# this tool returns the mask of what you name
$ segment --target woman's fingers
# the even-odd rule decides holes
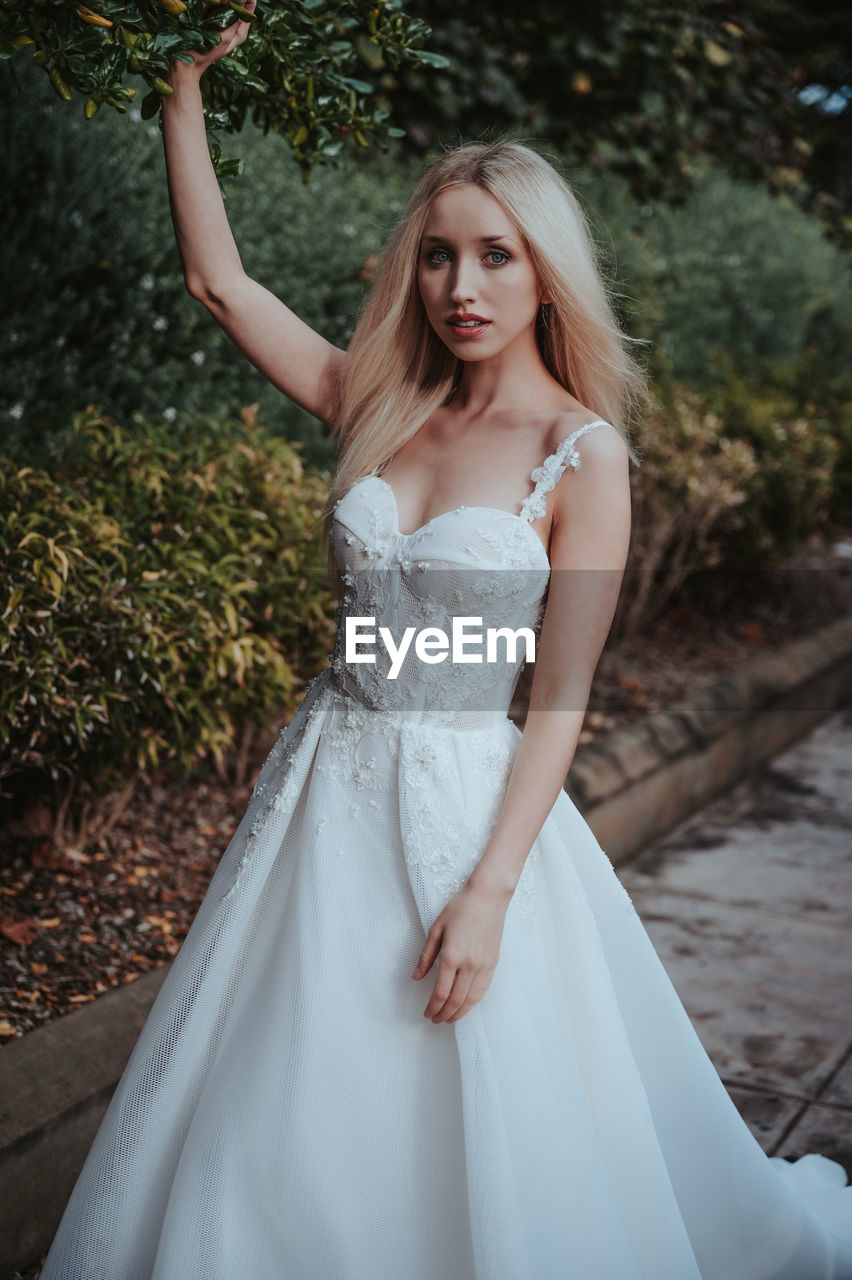
[[[475,975],[464,1002],[457,1012],[453,1020],[458,1020],[480,1001],[489,987],[493,971],[483,971]]]
[[[425,1011],[424,1017],[434,1018],[442,1008],[452,989],[457,970],[455,965],[450,965],[446,960],[442,959],[439,969],[434,991]]]
[[[241,43],[245,41],[252,24],[246,19],[241,18],[234,25],[237,31],[237,42]],[[254,0],[250,0],[250,3],[245,3],[242,7],[251,11],[254,11]]]
[[[454,1021],[465,1015],[482,997],[490,984],[494,969],[471,972],[467,969],[446,967],[440,968],[434,991],[425,1011],[424,1016],[434,1021]]]
[[[221,42],[210,51],[208,57],[212,54],[211,61],[215,61],[226,55],[239,45],[244,42],[247,37],[251,24],[248,20],[238,17],[235,21],[221,31]],[[256,6],[256,0],[246,0],[242,7],[253,12]],[[207,9],[221,8],[221,0],[212,0],[212,2],[205,5]]]
[[[431,1016],[433,1022],[447,1020],[450,1013],[462,1003],[461,987],[467,980],[464,973],[460,968],[451,973],[451,985],[444,998]]]
[[[433,923],[413,974],[414,979],[424,976],[438,956],[438,970],[434,989],[423,1015],[435,1022],[456,1020],[467,1012],[482,996],[487,989],[499,960],[499,937],[503,926],[502,911],[495,912],[493,905],[463,891],[453,897]]]
[[[442,935],[440,931],[430,931],[412,976],[417,979],[425,975],[430,968],[438,952]]]
[[[459,970],[458,974],[449,998],[441,1012],[441,1017],[448,1022],[455,1020],[462,1015],[462,1010],[467,1007],[470,993],[476,976],[474,971]]]
[[[464,967],[456,969],[451,987],[446,997],[432,1015],[432,1021],[451,1021],[460,1015],[463,1008],[469,1007],[470,991],[477,977],[477,971]],[[438,984],[434,994],[438,993]]]

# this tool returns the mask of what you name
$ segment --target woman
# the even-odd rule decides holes
[[[614,612],[629,540],[628,446],[620,425],[644,388],[612,313],[576,199],[544,160],[517,144],[464,147],[441,158],[420,183],[390,241],[368,304],[348,351],[336,350],[242,271],[208,157],[198,84],[203,69],[244,39],[248,24],[236,22],[215,50],[174,66],[163,126],[173,217],[188,286],[260,370],[287,395],[340,432],[341,452],[329,502],[328,534],[343,587],[336,648],[262,769],[253,797],[153,1007],[78,1181],[43,1271],[44,1280],[232,1280],[691,1280],[811,1280],[852,1275],[852,1207],[839,1166],[812,1156],[794,1166],[767,1160],[728,1099],[604,854],[561,786],[577,744],[592,676]],[[506,715],[525,652],[536,664],[524,734]],[[503,660],[476,661],[476,626],[502,633]]]

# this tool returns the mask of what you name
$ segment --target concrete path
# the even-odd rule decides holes
[[[744,1118],[768,1155],[798,1156],[814,1150],[843,1162],[852,1180],[852,705],[847,706],[759,771],[617,869],[706,1048]]]

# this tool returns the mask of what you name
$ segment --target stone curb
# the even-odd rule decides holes
[[[49,1246],[84,1159],[135,1042],[168,969],[167,963],[101,996],[82,1009],[51,1022],[6,1045],[0,1052],[0,1216],[0,1275],[6,1280],[18,1269],[32,1265]]]
[[[852,697],[852,614],[778,652],[753,659],[733,675],[716,681],[671,708],[578,749],[565,787],[614,863],[624,860],[783,749]],[[7,1045],[0,1053],[0,1202],[4,1207],[4,1229],[0,1235],[0,1277],[34,1262],[48,1247],[98,1125],[168,969],[168,963]]]
[[[771,758],[852,697],[852,618],[849,614],[812,636],[793,642],[779,651],[753,658],[732,675],[720,678],[675,705],[577,750],[565,788],[613,862],[618,864]]]

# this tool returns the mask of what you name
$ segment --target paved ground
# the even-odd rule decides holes
[[[843,1162],[852,1179],[852,706],[848,706],[747,780],[618,869],[709,1054],[744,1117],[767,1153],[794,1157],[814,1150]]]

